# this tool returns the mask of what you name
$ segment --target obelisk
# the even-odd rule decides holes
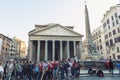
[[[92,38],[90,27],[89,16],[87,6],[85,3],[85,22],[86,34],[86,39],[87,45],[88,45],[93,43]]]
[[[86,35],[86,46],[85,44],[87,51],[86,49],[87,57],[88,57],[92,59],[93,60],[96,55],[98,55],[98,53],[97,53],[95,43],[94,45],[93,40],[90,28],[89,16],[87,6],[85,3],[85,21]]]

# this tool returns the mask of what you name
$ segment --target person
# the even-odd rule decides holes
[[[0,80],[3,80],[3,77],[4,69],[1,62],[0,63]]]
[[[106,59],[105,61],[105,65],[107,70],[109,69],[109,59]]]
[[[113,76],[113,72],[114,66],[112,60],[110,58],[109,63],[109,72],[112,73],[112,77]]]
[[[92,75],[92,67],[90,67],[88,71],[88,74]]]
[[[102,77],[104,77],[104,74],[101,68],[99,66],[96,71],[97,72],[97,76]]]
[[[92,66],[94,67],[89,68],[88,73],[89,74],[92,76],[94,74],[96,74],[96,66]]]
[[[77,65],[77,76],[76,74],[77,78],[80,74],[80,62],[78,60]]]
[[[73,77],[75,78],[77,74],[77,63],[75,59],[72,67],[73,67]]]
[[[60,80],[64,80],[65,78],[65,74],[64,76],[65,68],[64,70],[65,65],[64,67],[64,61],[61,61],[59,65],[60,76]]]
[[[9,79],[7,80],[10,80],[12,77],[12,73],[14,68],[13,63],[12,61],[9,61],[8,70],[8,75]]]
[[[8,68],[8,61],[6,61],[6,63],[4,65],[4,78],[7,78]]]
[[[48,64],[49,63],[45,60],[43,64],[43,74],[42,72],[41,80],[46,80],[47,76]]]
[[[39,76],[40,80],[41,80],[43,68],[43,62],[40,62],[39,69],[39,73],[40,71]]]
[[[96,72],[96,66],[93,66],[92,70],[92,74],[95,74]]]
[[[35,79],[38,80],[39,78],[39,64],[36,64],[36,65],[34,69]]]
[[[120,63],[119,61],[116,65],[119,71],[119,77],[120,75]]]

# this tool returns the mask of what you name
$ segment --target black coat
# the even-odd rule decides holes
[[[114,66],[112,60],[110,60],[109,65],[109,69],[114,69]]]

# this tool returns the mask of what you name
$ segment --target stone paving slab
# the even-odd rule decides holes
[[[73,80],[120,80],[120,77],[116,76],[106,77],[99,77],[92,76],[88,77],[81,77],[74,79],[70,79]]]

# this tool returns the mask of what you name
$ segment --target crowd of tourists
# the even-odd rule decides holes
[[[80,72],[80,65],[78,60],[76,60],[78,59],[74,57],[63,61],[42,61],[37,63],[30,61],[31,62],[25,61],[8,61],[4,64],[3,68],[4,70],[4,74],[3,76],[4,80],[66,80],[68,78],[72,78],[70,77],[74,78],[78,77]]]
[[[81,68],[80,61],[76,58],[78,57],[72,57],[74,58],[70,58],[66,60],[58,61],[49,61],[43,60],[45,61],[36,62],[24,60],[21,60],[7,61],[3,66],[1,62],[0,64],[0,80],[66,80],[70,78],[75,78],[79,77],[80,73],[80,66]],[[100,66],[93,66],[88,70],[88,74],[93,75],[93,74],[97,74],[97,76],[103,77],[104,75],[104,74]],[[106,62],[105,61],[106,69],[108,69],[113,76],[113,72],[114,66],[112,61],[111,59]],[[118,66],[120,67],[120,63]]]

